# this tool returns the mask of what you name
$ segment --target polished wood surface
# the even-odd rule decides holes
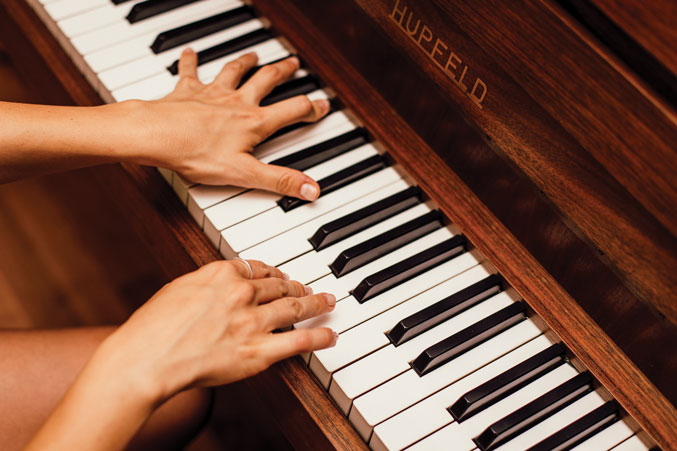
[[[604,297],[590,300],[606,304],[600,310],[609,318],[621,319],[623,325],[613,332],[634,340],[649,332],[649,341],[666,347],[674,342],[674,324],[653,313],[649,305],[626,291],[622,282],[594,263],[595,257],[579,247],[584,243],[570,230],[566,231],[551,217],[545,217],[535,197],[519,197],[508,203],[512,217],[507,223],[521,222],[523,239],[525,228],[531,236],[521,241],[515,238],[449,168],[451,152],[473,154],[477,160],[492,158],[481,151],[488,145],[478,138],[453,108],[443,109],[435,99],[444,98],[425,88],[413,74],[419,66],[430,75],[436,70],[425,57],[417,59],[419,49],[407,49],[415,64],[398,57],[380,33],[351,6],[346,4],[319,5],[310,1],[297,1],[294,5],[272,0],[260,0],[255,3],[267,15],[275,18],[281,33],[289,38],[308,62],[341,96],[412,175],[500,271],[653,437],[666,448],[675,447],[673,432],[677,427],[677,417],[673,406],[607,335],[524,247],[524,242],[533,248],[533,235],[544,235],[551,260],[559,260],[559,276],[565,271],[571,283],[588,283],[604,293]],[[645,358],[647,349],[662,349],[645,344],[632,353],[647,371],[657,360],[661,370],[652,372],[662,389],[673,394],[674,354]],[[491,174],[484,173],[477,176],[497,189],[510,190],[514,177],[491,182]],[[543,110],[526,111],[537,126],[543,119]],[[420,136],[431,137],[434,143],[453,148],[446,151],[438,145],[434,150]],[[337,18],[351,18],[345,34]],[[451,134],[439,132],[445,125],[437,117],[450,124]],[[450,88],[459,104],[470,102]],[[375,2],[357,2],[369,12]],[[603,287],[596,287],[597,277],[607,278]],[[375,85],[380,93],[393,94],[386,101],[376,93]],[[526,114],[506,108],[504,115]],[[466,114],[475,105],[462,106],[461,111]],[[440,133],[445,139],[441,144],[433,138]],[[492,138],[492,150],[502,150]],[[667,302],[672,291],[662,291]],[[575,257],[570,261],[562,261],[562,256]],[[544,226],[553,228],[542,232],[537,229]],[[402,107],[396,113],[392,110],[393,105]],[[638,314],[646,320],[638,324]],[[513,132],[526,131],[526,125]],[[595,175],[605,175],[601,168]],[[600,167],[591,162],[593,170]],[[390,39],[395,33],[385,35]]]
[[[673,405],[677,391],[671,379],[677,369],[674,353],[655,353],[646,350],[673,349],[675,341],[675,293],[674,175],[674,112],[644,82],[609,54],[554,4],[546,1],[521,4],[525,9],[507,7],[508,2],[496,2],[496,9],[475,9],[476,2],[409,2],[434,31],[451,43],[476,76],[488,85],[481,109],[429,57],[388,18],[395,1],[332,2],[259,0],[254,3],[299,50],[310,67],[331,85],[444,210],[640,424],[665,449],[676,448],[677,417]],[[164,272],[204,263],[218,257],[162,180],[151,169],[127,166],[120,198],[137,217],[145,218],[134,226],[164,253]],[[312,443],[292,432],[307,424],[306,435],[324,445],[349,450],[365,446],[307,371],[294,359],[251,381],[265,402],[276,403],[262,394],[270,393],[284,405],[286,416],[278,419],[295,447],[308,448]],[[80,104],[95,104],[101,100],[77,83],[75,74],[70,80],[56,80],[57,88]],[[42,37],[26,36],[27,48],[38,47],[37,54],[53,50],[61,65],[69,66],[64,53],[52,48],[39,24],[29,24]],[[36,21],[21,0],[3,0],[2,7],[22,20]],[[561,31],[561,38],[534,39],[540,32]],[[167,234],[154,238],[156,225],[165,225]],[[557,55],[558,65],[548,64],[548,56]],[[523,58],[527,50],[537,57]],[[498,28],[508,21],[508,31]]]

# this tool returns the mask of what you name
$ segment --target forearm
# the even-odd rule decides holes
[[[69,107],[34,105],[0,102],[0,184],[25,177],[78,168],[91,165],[118,161],[133,160],[135,155],[141,153],[140,147],[144,145],[143,140],[143,117],[140,112],[140,102],[127,102],[96,107]]]
[[[122,356],[114,341],[107,339],[100,347],[59,403],[48,419],[26,448],[28,450],[66,450],[75,449],[118,450],[124,448],[149,417],[155,408],[161,401],[150,380],[148,371],[139,371],[138,365],[127,365],[128,360],[134,362],[134,356]]]

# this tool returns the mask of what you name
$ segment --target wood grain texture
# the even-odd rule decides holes
[[[569,112],[572,117],[581,117],[575,110],[581,103],[578,98],[566,97],[571,103],[561,104],[556,116],[534,100],[530,83],[545,85],[543,81],[514,76],[506,71],[497,58],[487,53],[433,2],[408,3],[409,12],[413,10],[416,17],[426,18],[428,26],[447,43],[453,43],[453,49],[468,66],[470,82],[479,75],[488,86],[489,92],[481,110],[468,100],[466,95],[389,17],[394,1],[358,1],[389,35],[446,94],[461,109],[463,116],[479,127],[504,156],[517,165],[562,213],[580,236],[602,251],[634,293],[648,303],[655,305],[673,324],[677,324],[677,305],[663,294],[677,292],[677,277],[671,268],[677,267],[677,240],[600,162],[562,127],[562,115]],[[562,85],[568,80],[580,80],[581,89],[585,89],[587,79],[574,74],[563,73],[558,77]],[[533,58],[529,55],[519,54],[511,62],[515,65],[527,65]],[[493,33],[498,47],[501,34],[497,24],[487,24],[487,34]],[[649,170],[634,175],[637,183],[654,178]],[[637,127],[645,127],[652,119],[636,115],[635,120],[643,120]],[[533,70],[547,65],[547,61],[533,61]],[[608,107],[610,111],[625,111],[620,103]],[[480,23],[479,18],[494,13],[485,11],[483,15],[478,13],[472,18]],[[609,120],[626,114],[606,115],[598,120]],[[635,114],[635,103],[628,100],[630,115]],[[672,166],[674,158],[668,157],[665,164],[657,162],[665,167]],[[655,155],[651,152],[635,152],[640,155]],[[589,129],[587,133],[595,134],[600,130]],[[614,146],[612,137],[605,147]],[[472,19],[464,17],[460,19],[464,23]],[[604,136],[597,135],[594,139],[604,140]],[[639,149],[647,148],[635,142]]]
[[[670,70],[673,75],[677,76],[677,2],[670,0],[658,0],[639,2],[624,0],[592,0],[594,5],[621,28],[625,32],[641,45],[666,67]]]
[[[322,32],[316,27],[323,25],[303,16],[313,8],[306,2],[302,7],[275,0],[260,0],[255,3],[266,15],[276,18],[275,24],[297,47],[312,69],[316,70],[366,122],[377,137],[385,143],[395,159],[407,169],[450,218],[459,225],[472,242],[497,266],[499,270],[627,410],[657,442],[667,449],[676,448],[677,442],[673,433],[677,428],[677,414],[673,407],[580,307],[523,247],[444,163],[437,154],[396,115],[389,106],[338,52],[334,52],[331,43],[321,37],[327,32]],[[337,15],[327,14],[335,20]]]

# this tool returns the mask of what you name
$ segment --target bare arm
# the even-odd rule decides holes
[[[257,59],[252,53],[226,65],[212,84],[204,85],[197,80],[197,58],[195,52],[187,51],[181,57],[179,67],[180,79],[174,92],[158,101],[129,101],[97,107],[66,107],[29,105],[0,102],[0,183],[25,177],[109,162],[125,161],[168,168],[195,182],[219,185],[232,185],[263,189],[312,200],[319,194],[317,184],[299,171],[263,164],[249,154],[254,146],[281,127],[300,121],[316,121],[328,112],[328,103],[323,100],[311,102],[303,95],[264,107],[259,107],[260,100],[298,68],[298,59],[290,58],[260,70],[240,88],[236,89],[242,75],[256,65]]]
[[[43,426],[28,446],[27,450],[57,450],[80,449],[115,450],[124,448],[155,408],[175,394],[187,388],[221,385],[248,377],[262,371],[275,362],[301,352],[308,352],[334,345],[338,336],[326,328],[302,329],[279,333],[271,332],[311,317],[332,311],[336,301],[334,296],[326,294],[312,294],[300,282],[290,281],[277,269],[256,261],[250,261],[254,272],[251,280],[244,262],[237,261],[221,261],[203,267],[170,283],[161,290],[102,344]]]

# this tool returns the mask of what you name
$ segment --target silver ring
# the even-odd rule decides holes
[[[234,259],[237,260],[244,262],[247,267],[249,271],[249,279],[253,279],[254,273],[254,272],[251,265],[247,260],[237,257]]]

